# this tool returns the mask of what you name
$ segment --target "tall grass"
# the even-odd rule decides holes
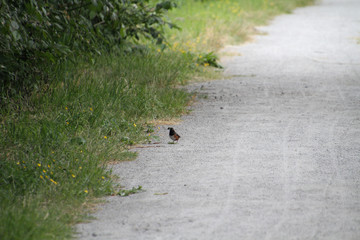
[[[295,7],[304,6],[313,3],[315,0],[215,0],[194,1],[178,0],[179,7],[170,12],[169,16],[172,21],[179,25],[182,30],[177,32],[175,31],[167,31],[167,37],[171,40],[172,48],[183,50],[197,52],[205,52],[216,51],[228,44],[236,44],[251,40],[251,35],[256,34],[255,26],[265,24],[276,15],[283,13],[290,13]]]
[[[193,69],[187,58],[178,53],[150,53],[118,56],[105,56],[99,59],[96,65],[85,63],[66,68],[65,77],[36,91],[23,103],[14,102],[1,110],[0,170],[0,239],[64,239],[70,237],[71,223],[77,222],[80,212],[76,210],[85,199],[113,193],[114,189],[110,173],[105,164],[108,161],[121,160],[130,154],[121,154],[129,145],[149,140],[150,125],[146,121],[159,118],[176,117],[183,113],[190,94],[173,86],[185,83],[188,75]]]

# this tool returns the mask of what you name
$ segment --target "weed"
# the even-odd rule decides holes
[[[204,67],[211,66],[218,68],[224,68],[216,61],[218,61],[218,57],[212,52],[208,53],[204,53],[199,55],[197,59],[197,63],[204,66]]]
[[[115,195],[118,195],[122,197],[128,196],[134,194],[139,193],[137,192],[143,191],[142,188],[142,186],[138,186],[137,188],[133,187],[132,189],[128,190],[123,189],[119,190],[117,194]]]
[[[9,100],[6,108],[1,108],[0,170],[0,208],[0,219],[2,223],[0,230],[0,239],[64,239],[71,235],[69,224],[77,221],[82,216],[77,210],[81,203],[95,197],[112,194],[114,190],[111,172],[106,166],[107,162],[130,160],[136,158],[136,153],[126,151],[127,146],[151,139],[145,131],[150,129],[146,122],[154,119],[178,116],[184,112],[190,95],[183,90],[174,88],[173,86],[186,83],[187,77],[194,70],[188,60],[178,53],[150,53],[117,56],[112,55],[97,59],[97,64],[80,63],[75,67],[69,67],[65,78],[60,79],[47,86],[46,93],[42,88],[35,91],[20,105]],[[19,226],[26,226],[21,231],[17,230]],[[62,232],[63,236],[56,233]]]

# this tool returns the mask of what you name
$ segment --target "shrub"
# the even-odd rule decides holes
[[[162,44],[164,40],[163,31],[164,26],[174,27],[174,25],[164,19],[163,13],[177,5],[171,1],[163,1],[153,6],[149,5],[149,0],[56,0],[1,0],[0,9],[0,80],[0,89],[2,98],[16,94],[20,92],[27,93],[31,88],[36,87],[39,82],[43,83],[50,79],[49,75],[56,73],[62,61],[71,59],[75,56],[95,54],[122,48],[128,39],[139,39],[140,35],[153,40],[158,44]]]

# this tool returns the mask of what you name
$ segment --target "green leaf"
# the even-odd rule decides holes
[[[95,11],[91,11],[90,14],[90,19],[94,19],[97,15],[97,13]]]
[[[63,30],[63,28],[60,24],[56,23],[53,24],[60,30]]]
[[[11,30],[11,32],[15,41],[17,41],[21,39],[22,39],[20,33],[17,31]]]
[[[127,34],[126,35],[126,30],[123,26],[120,30],[120,35],[124,40],[126,38]]]
[[[17,22],[13,20],[11,22],[11,26],[14,30],[18,30],[19,28],[19,26]]]

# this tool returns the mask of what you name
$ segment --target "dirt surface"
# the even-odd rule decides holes
[[[191,114],[183,117],[183,121],[173,128],[182,136],[178,144],[169,144],[167,125],[160,130],[161,143],[156,147],[140,149],[138,160],[113,166],[113,172],[120,176],[121,182],[127,189],[141,185],[145,191],[128,197],[109,197],[94,215],[95,221],[78,225],[79,239],[97,239],[101,240],[124,239],[222,239],[226,240],[255,239],[360,239],[360,46],[356,40],[360,34],[360,0],[324,0],[317,5],[299,9],[292,14],[278,17],[267,27],[260,28],[268,34],[256,37],[254,42],[241,46],[229,47],[225,50],[242,54],[227,60],[225,73],[228,77],[222,80],[190,85],[189,89],[198,91],[202,97],[192,108]]]

